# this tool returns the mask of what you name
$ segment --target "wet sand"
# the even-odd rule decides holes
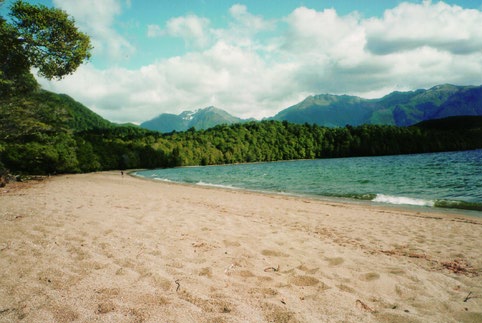
[[[433,213],[422,213],[366,205],[346,204],[308,199],[147,181],[114,172],[57,176],[38,182],[10,185],[0,190],[0,322],[482,322],[482,219]]]

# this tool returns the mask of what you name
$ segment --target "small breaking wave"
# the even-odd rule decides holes
[[[170,180],[165,178],[153,177],[152,179],[157,181],[168,182],[173,182]]]
[[[445,200],[437,200],[436,199],[434,207],[445,208],[456,209],[467,210],[478,211],[482,211],[482,203],[470,202],[461,201]]]
[[[475,211],[482,211],[482,203],[451,200],[440,199],[434,200],[429,200],[406,197],[398,196],[394,196],[382,194],[376,194],[372,201],[375,202],[391,204],[400,205],[407,205],[429,207],[455,209]]]
[[[377,194],[366,193],[364,194],[357,194],[353,193],[351,194],[340,194],[339,197],[353,199],[359,200],[372,201],[376,198]],[[333,195],[336,196],[338,195]]]
[[[229,185],[217,184],[202,182],[204,181],[200,181],[195,184],[197,185],[211,187],[221,188],[228,189],[237,189],[239,188]]]
[[[408,205],[421,206],[434,207],[435,205],[435,201],[429,200],[419,199],[407,197],[399,196],[394,196],[382,194],[377,194],[373,200],[371,201],[376,202],[400,205]]]

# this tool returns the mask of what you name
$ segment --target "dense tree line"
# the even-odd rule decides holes
[[[169,134],[163,137],[165,152],[176,154],[176,165],[204,165],[300,159],[329,158],[355,156],[374,156],[396,154],[403,154],[472,149],[482,147],[482,118],[474,118],[479,121],[470,128],[460,128],[447,127],[439,128],[427,127],[423,124],[411,127],[403,127],[376,125],[364,125],[356,127],[348,126],[340,128],[330,128],[307,124],[301,125],[284,122],[272,121],[252,122],[244,124],[223,125],[202,131],[191,130],[186,132]],[[451,124],[464,123],[470,118],[451,118]]]
[[[49,173],[61,173],[84,172],[114,169],[151,168],[196,165],[205,165],[302,159],[327,158],[355,156],[373,156],[393,154],[401,154],[482,148],[482,118],[470,117],[468,118],[451,118],[447,126],[436,126],[432,123],[409,127],[366,125],[356,127],[330,128],[307,124],[301,125],[285,122],[271,121],[251,122],[243,124],[222,125],[206,130],[197,131],[193,128],[185,132],[163,134],[135,127],[120,126],[105,128],[98,128],[74,132],[66,128],[49,126],[45,124],[29,125],[17,135],[0,138],[0,162],[10,169],[19,172],[42,174]],[[476,121],[469,127],[455,127],[457,123],[467,124],[468,120]]]

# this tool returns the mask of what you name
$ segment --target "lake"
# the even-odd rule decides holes
[[[218,187],[303,196],[352,199],[369,201],[373,203],[407,205],[428,208],[454,208],[462,210],[475,210],[480,216],[482,209],[482,150],[390,156],[303,160],[214,166],[185,167],[139,171],[135,175],[151,179]]]

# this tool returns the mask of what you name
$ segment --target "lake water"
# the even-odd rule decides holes
[[[365,200],[375,203],[406,205],[428,208],[454,208],[462,210],[473,210],[475,215],[482,215],[482,150],[375,157],[365,157],[307,160],[213,166],[186,167],[140,171],[136,172],[137,176],[158,180],[210,186],[294,195],[311,196]]]

